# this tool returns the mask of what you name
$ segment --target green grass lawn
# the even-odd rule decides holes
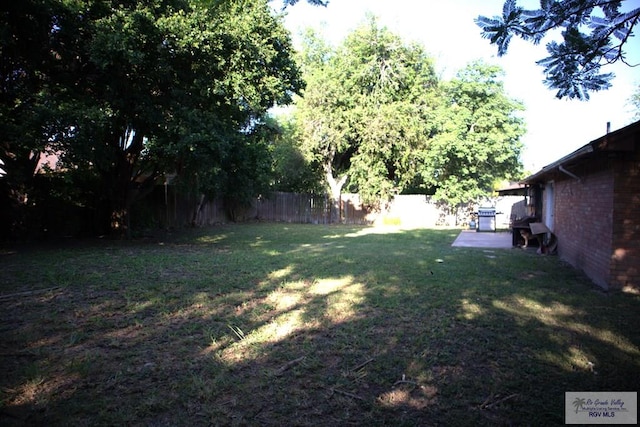
[[[194,230],[138,241],[102,241],[1,250],[0,256],[0,425],[311,425],[558,425],[564,423],[564,391],[635,391],[640,377],[640,296],[600,292],[584,277],[555,258],[520,250],[451,248],[458,231],[279,224],[251,224]]]

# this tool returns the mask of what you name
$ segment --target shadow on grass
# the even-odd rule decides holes
[[[640,332],[632,326],[640,313],[638,296],[597,293],[587,281],[552,257],[543,257],[517,250],[480,250],[449,247],[458,233],[454,230],[400,230],[334,226],[252,225],[199,230],[159,241],[128,243],[109,242],[57,251],[46,250],[0,256],[5,280],[0,301],[2,323],[0,353],[3,368],[1,422],[5,424],[243,425],[428,425],[563,424],[565,390],[633,390],[640,375]]]

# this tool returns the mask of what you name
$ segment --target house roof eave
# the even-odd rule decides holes
[[[521,181],[524,184],[530,185],[543,180],[543,178],[557,172],[559,168],[570,162],[581,158],[595,151],[590,143],[552,163],[543,167],[541,170]]]
[[[527,194],[527,188],[525,184],[518,182],[517,183],[513,183],[503,188],[497,190],[498,196],[523,196]]]
[[[546,180],[555,173],[562,172],[569,163],[573,163],[581,161],[589,156],[599,152],[626,151],[624,152],[635,150],[635,144],[632,135],[640,135],[640,120],[632,124],[594,140],[571,153],[545,166],[539,171],[527,177],[520,182],[526,185],[531,185]]]

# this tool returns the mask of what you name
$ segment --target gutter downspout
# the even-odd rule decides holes
[[[575,179],[580,182],[581,180],[582,179],[573,173],[567,170],[561,165],[559,165],[559,170],[569,176]]]

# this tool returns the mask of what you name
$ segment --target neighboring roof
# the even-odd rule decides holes
[[[496,191],[500,196],[519,195],[523,196],[527,194],[527,189],[526,185],[522,183],[517,182],[515,183],[511,183],[507,186]]]
[[[47,170],[54,171],[59,169],[59,164],[58,166],[59,158],[61,153],[49,152],[44,152],[39,154],[39,159],[37,165],[35,169],[35,173],[43,173],[47,171]]]
[[[635,144],[640,138],[640,121],[638,121],[616,131],[608,133],[601,137],[589,143],[569,154],[544,167],[539,171],[521,181],[524,184],[530,184],[540,181],[545,177],[558,171],[571,174],[564,169],[564,167],[580,162],[587,158],[596,156],[602,153],[621,152],[629,152],[635,150]]]

